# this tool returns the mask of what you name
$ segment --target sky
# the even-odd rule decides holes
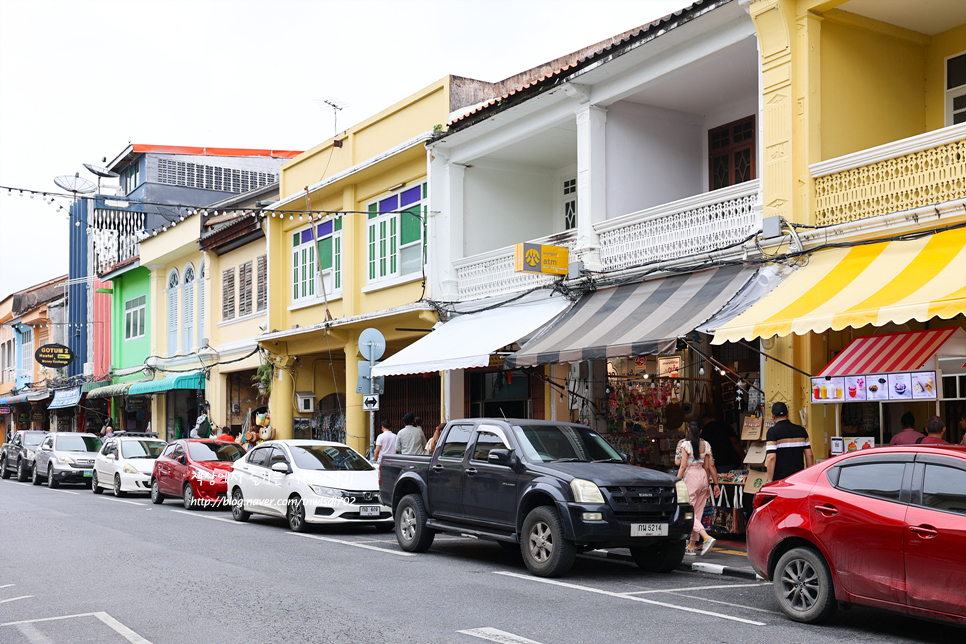
[[[306,150],[335,134],[333,111],[322,111],[317,101],[335,99],[349,105],[337,115],[340,132],[449,74],[494,82],[646,23],[690,4],[687,0],[0,0],[0,186],[59,192],[53,177],[75,174],[97,181],[82,165],[109,162],[130,143]],[[50,203],[1,190],[0,195],[0,297],[68,272],[68,201]]]

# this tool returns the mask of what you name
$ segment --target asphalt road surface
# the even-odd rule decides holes
[[[965,642],[963,629],[861,608],[838,612],[831,624],[819,627],[793,623],[779,612],[769,584],[702,573],[647,574],[626,563],[587,555],[579,557],[571,573],[563,579],[545,580],[529,575],[519,555],[485,542],[439,535],[429,553],[415,555],[399,550],[394,537],[364,526],[321,527],[304,536],[289,532],[284,521],[254,516],[248,524],[235,523],[227,510],[185,511],[177,499],[155,507],[147,497],[96,495],[80,485],[55,490],[0,480],[0,644],[54,644],[319,643],[536,642],[542,644],[576,644],[624,642],[778,644],[841,642]]]

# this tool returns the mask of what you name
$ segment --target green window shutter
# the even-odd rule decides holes
[[[319,251],[319,256],[320,266],[322,270],[326,270],[332,268],[333,264],[333,240],[331,236],[328,236],[318,241]]]
[[[375,218],[378,214],[378,205],[375,203],[368,205],[368,212],[369,210],[368,218],[371,219]]]
[[[294,300],[299,298],[299,254],[298,249],[295,249],[293,253],[293,290],[294,288],[293,296]]]
[[[405,245],[409,243],[418,241],[420,238],[422,221],[419,216],[420,209],[420,205],[415,205],[402,212],[400,216],[401,220],[400,245]]]
[[[368,252],[369,274],[369,280],[375,280],[376,255],[376,246],[375,242],[376,232],[375,224],[369,224],[369,248]]]
[[[309,295],[314,296],[315,292],[314,288],[315,284],[315,275],[316,271],[315,264],[315,252],[313,247],[308,247],[308,255],[309,259],[308,261],[309,267],[307,279],[308,289]]]
[[[422,187],[422,195],[423,199],[427,198],[427,197],[428,187],[427,189],[428,184],[423,182]]]
[[[398,220],[397,216],[393,216],[389,221],[390,228],[389,241],[389,255],[390,263],[389,274],[395,274],[397,271],[398,249],[398,233],[397,228],[398,224]]]
[[[387,222],[384,220],[378,223],[379,229],[379,277],[384,277],[387,273],[387,235]]]
[[[337,290],[341,289],[342,285],[341,280],[341,236],[337,236],[333,238],[334,250],[334,288]]]
[[[300,232],[299,234],[298,232],[293,234],[293,248],[299,246],[301,242],[300,241]]]
[[[342,217],[337,217],[334,221],[334,230],[337,231],[341,231],[342,229]]]

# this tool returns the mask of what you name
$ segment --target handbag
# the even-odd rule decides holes
[[[733,514],[734,516],[733,508],[729,507],[723,507],[722,503],[726,492],[724,486],[720,486],[720,493],[716,501],[713,513],[712,526],[713,531],[721,533],[732,533],[734,522]],[[712,499],[714,495],[712,489]]]

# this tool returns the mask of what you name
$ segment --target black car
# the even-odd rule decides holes
[[[32,473],[36,452],[48,432],[39,430],[21,430],[16,432],[11,440],[0,447],[0,478],[8,479],[12,473],[16,473],[17,481],[24,482],[29,479]]]

